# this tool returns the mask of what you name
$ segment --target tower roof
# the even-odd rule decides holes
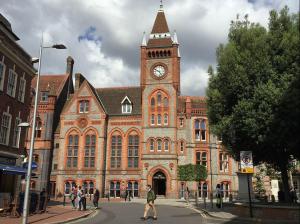
[[[162,4],[161,4],[157,14],[156,17],[148,42],[147,46],[150,47],[159,47],[170,46],[172,45],[172,41],[168,26],[163,8]]]

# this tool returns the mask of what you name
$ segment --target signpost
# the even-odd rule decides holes
[[[245,173],[247,174],[248,190],[249,203],[250,215],[251,219],[253,217],[252,206],[251,196],[250,189],[250,175],[248,174],[253,174],[254,170],[253,165],[252,155],[252,151],[241,151],[240,154],[241,169],[241,173]]]

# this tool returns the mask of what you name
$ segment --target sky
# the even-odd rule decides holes
[[[142,40],[143,32],[150,33],[160,4],[160,0],[31,0],[0,0],[0,13],[10,21],[13,30],[20,39],[18,42],[33,58],[38,56],[42,33],[44,37],[44,47],[56,43],[62,43],[67,46],[67,50],[45,49],[43,53],[42,74],[63,74],[66,70],[66,58],[70,55],[75,59],[74,73],[81,72],[95,88],[107,87],[130,86],[138,86],[140,74],[140,47]],[[299,8],[299,0],[164,0],[163,5],[169,27],[172,35],[175,29],[180,46],[181,60],[181,95],[204,96],[208,81],[207,69],[209,65],[216,66],[216,49],[220,43],[226,43],[230,22],[236,19],[237,15],[243,16],[248,13],[250,22],[257,22],[267,28],[269,11],[273,9],[279,10],[287,5],[291,12],[297,12]]]

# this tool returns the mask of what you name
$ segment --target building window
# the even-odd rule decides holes
[[[199,197],[202,198],[207,198],[208,196],[208,187],[207,183],[201,183],[198,185]]]
[[[205,120],[200,120],[202,121],[196,120],[195,121],[195,127],[194,125],[195,133],[195,137],[196,141],[206,141],[206,125]]]
[[[164,114],[164,125],[168,125],[168,114]]]
[[[130,100],[129,100],[127,96],[123,99],[123,100],[121,104],[122,104],[122,113],[124,114],[128,114],[132,112],[132,104]]]
[[[151,125],[155,125],[155,115],[153,113],[151,116]]]
[[[136,197],[140,196],[139,195],[139,187],[138,182],[135,181],[134,184],[134,192],[133,196]]]
[[[154,151],[155,146],[155,142],[152,138],[150,141],[150,151]]]
[[[159,107],[161,105],[161,101],[162,97],[160,92],[158,92],[157,95],[157,103]]]
[[[81,100],[79,103],[79,112],[82,113],[88,113],[89,109],[89,101],[87,100]]]
[[[4,112],[2,116],[1,126],[0,135],[0,143],[6,145],[10,144],[9,143],[9,138],[11,122],[11,115],[8,113]]]
[[[53,164],[53,170],[55,170],[56,171],[58,167],[58,164]]]
[[[157,125],[161,125],[161,115],[159,113],[157,116]]]
[[[26,85],[26,81],[24,77],[24,74],[22,78],[21,76],[20,83],[18,96],[18,100],[21,102],[24,102],[25,93]]]
[[[47,91],[43,91],[45,92],[41,92],[41,102],[48,102],[48,100],[49,92]]]
[[[56,143],[55,146],[55,148],[59,148],[59,143]]]
[[[169,151],[169,140],[164,140],[164,151]]]
[[[180,152],[183,153],[184,151],[184,141],[180,141]]]
[[[8,80],[7,89],[7,94],[13,97],[15,97],[16,88],[17,78],[17,73],[10,69],[9,72]]]
[[[90,168],[95,166],[95,154],[96,140],[96,136],[94,135],[86,135],[85,140],[85,152],[84,163],[84,167],[88,168],[89,166]]]
[[[164,97],[164,102],[163,100],[164,107],[168,107],[169,104],[168,99],[167,97]]]
[[[196,164],[198,164],[202,165],[206,167],[207,165],[207,153],[205,152],[198,152],[200,151],[196,152]]]
[[[131,168],[138,168],[139,152],[139,136],[137,135],[129,135],[128,140],[128,167]]]
[[[219,155],[219,170],[222,172],[228,172],[229,164],[229,158],[227,153],[220,152]]]
[[[151,106],[152,108],[155,107],[155,98],[153,96],[151,99]]]
[[[34,154],[33,156],[33,160],[35,163],[39,163],[39,155],[38,154]]]
[[[35,134],[35,138],[41,138],[42,128],[42,123],[40,119],[41,118],[37,118],[36,125]]]
[[[227,198],[229,197],[229,193],[230,189],[229,183],[225,182],[223,182],[222,184],[221,182],[221,187],[222,197]]]
[[[184,125],[184,118],[180,118],[179,121],[179,125],[181,129]]]
[[[120,197],[120,182],[112,182],[114,181],[110,182],[110,197],[115,197],[113,198],[117,197]]]
[[[157,140],[157,151],[161,151],[162,149],[162,140],[158,139],[160,140]]]
[[[65,194],[70,194],[71,192],[71,184],[68,182],[66,182],[65,185]]]
[[[122,139],[120,135],[113,135],[111,141],[111,168],[120,168],[121,166],[121,159],[122,143]]]
[[[4,81],[5,77],[5,66],[3,62],[0,62],[0,90],[3,90]]]
[[[94,183],[95,182],[91,181],[89,183],[89,189],[88,193],[91,194],[95,193],[94,192]]]
[[[78,159],[78,154],[79,136],[77,135],[69,135],[68,139],[68,143],[67,160],[67,167],[70,168],[75,168],[77,167]]]
[[[14,132],[13,138],[13,142],[12,146],[17,148],[19,147],[20,133],[20,127],[17,126],[21,123],[21,120],[18,116],[15,121]]]

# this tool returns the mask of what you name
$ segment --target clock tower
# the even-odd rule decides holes
[[[175,196],[177,191],[176,175],[177,159],[177,100],[180,93],[180,63],[179,46],[176,33],[171,36],[162,5],[160,4],[151,33],[147,39],[144,33],[141,49],[141,71],[140,82],[142,94],[142,150],[141,161],[143,168],[142,177],[144,185],[148,184],[152,185],[154,190],[157,195],[163,195],[167,197]]]

